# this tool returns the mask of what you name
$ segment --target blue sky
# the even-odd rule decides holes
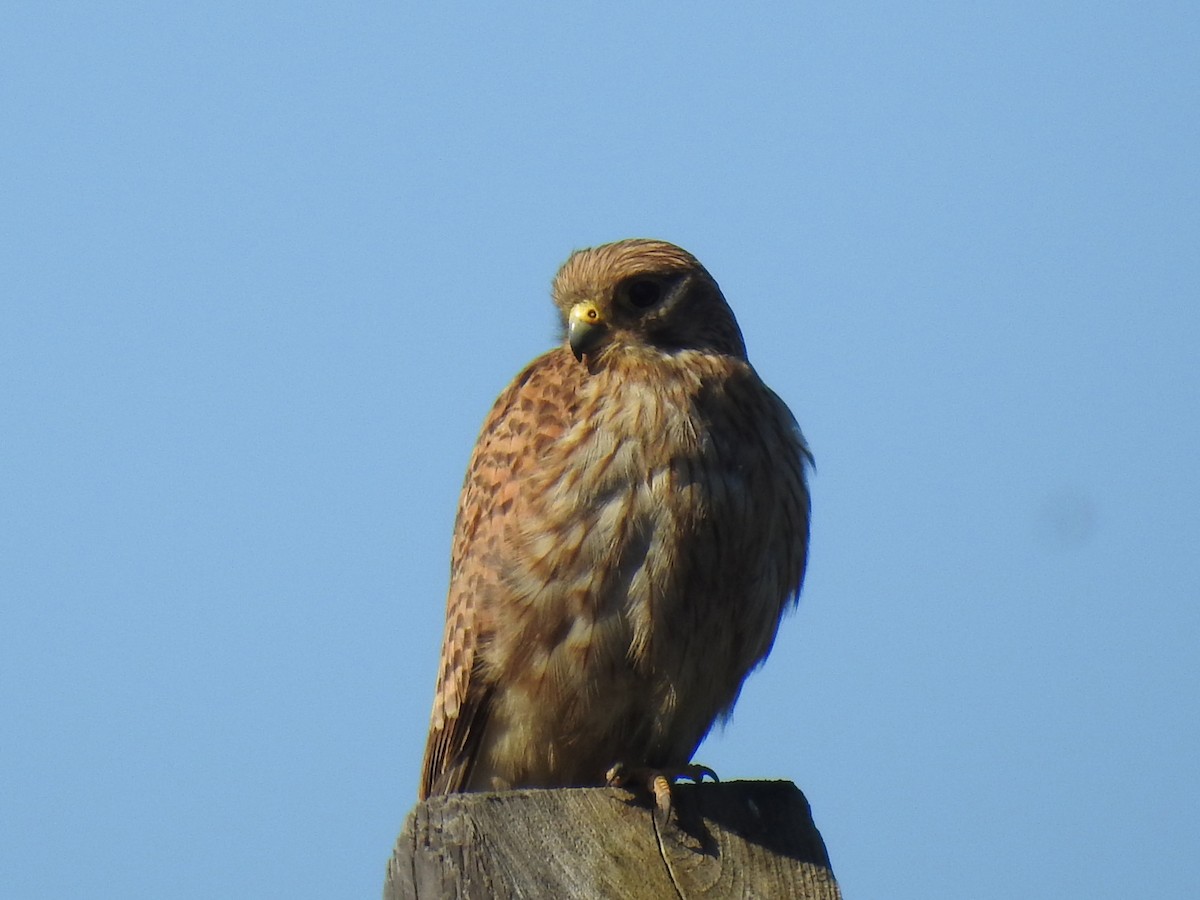
[[[6,896],[377,897],[391,844],[414,798],[440,636],[453,509],[473,438],[494,397],[523,364],[556,340],[548,280],[572,248],[628,236],[666,237],[693,251],[724,286],[759,371],[796,412],[816,454],[812,564],[803,599],[731,720],[697,755],[725,777],[791,778],[807,793],[848,898],[1192,897],[1200,887],[1200,663],[1200,65],[1200,14],[1193,3],[592,4],[536,5],[12,3],[0,29],[0,674],[0,883]]]

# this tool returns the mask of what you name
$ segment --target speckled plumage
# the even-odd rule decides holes
[[[730,711],[746,676],[769,652],[783,612],[795,601],[803,578],[808,538],[807,450],[790,412],[749,366],[739,328],[715,281],[689,253],[663,241],[629,240],[577,252],[559,269],[552,291],[570,340],[533,361],[501,395],[483,425],[463,487],[453,541],[446,630],[419,795],[469,790],[601,784],[613,764],[664,769],[683,767],[716,719]]]

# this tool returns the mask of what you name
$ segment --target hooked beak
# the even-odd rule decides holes
[[[590,302],[581,302],[572,307],[568,316],[568,343],[577,360],[582,360],[583,355],[596,347],[600,342],[607,330],[603,317],[596,305]]]

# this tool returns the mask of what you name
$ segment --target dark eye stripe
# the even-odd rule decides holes
[[[647,308],[657,303],[662,298],[662,287],[658,282],[648,279],[637,279],[628,284],[626,293],[630,303],[637,308]]]

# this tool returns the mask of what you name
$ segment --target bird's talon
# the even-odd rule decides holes
[[[698,784],[702,783],[705,777],[711,778],[714,782],[719,782],[719,778],[711,768],[698,764],[689,764],[676,768],[660,769],[636,767],[630,767],[623,763],[616,763],[605,772],[605,784],[610,787],[620,787],[648,791],[653,797],[656,811],[663,822],[669,821],[673,807],[672,794],[672,785],[677,779],[686,778]]]
[[[698,784],[703,782],[705,777],[709,778],[715,783],[719,783],[720,779],[714,770],[709,767],[699,764],[689,764],[680,774],[681,777],[686,777]]]
[[[652,783],[652,789],[655,799],[655,805],[664,822],[669,822],[672,808],[671,784],[668,778],[661,773],[654,776]]]

